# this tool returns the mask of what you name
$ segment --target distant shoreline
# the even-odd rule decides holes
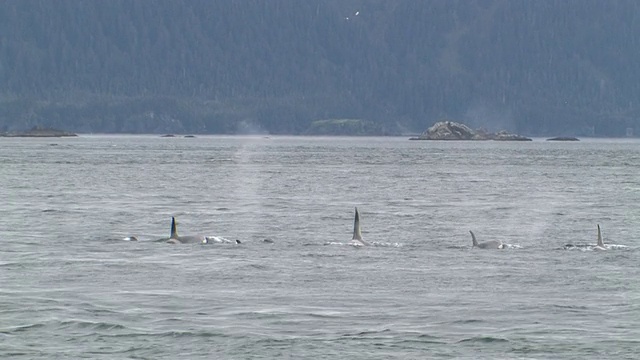
[[[77,134],[51,128],[44,128],[36,126],[31,129],[27,131],[14,133],[0,133],[0,137],[15,137],[24,138],[28,137],[35,138],[51,138],[70,137],[74,137],[78,136]]]
[[[80,137],[99,137],[103,136],[116,137],[120,136],[143,137],[154,137],[167,140],[176,139],[211,138],[215,137],[224,138],[232,138],[237,137],[269,139],[280,138],[315,138],[319,139],[326,138],[358,138],[362,139],[371,138],[386,138],[409,139],[413,135],[318,135],[296,134],[204,134],[192,133],[181,134],[175,133],[170,137],[166,137],[167,134],[157,133],[106,133],[94,132],[84,133],[81,132],[77,133],[64,133],[67,135],[44,135],[20,133],[0,133],[0,138],[61,138],[65,137],[69,138]],[[620,140],[635,141],[640,140],[640,137],[580,137],[578,141],[549,141],[549,137],[539,136],[531,136],[532,142],[559,143],[578,143],[587,141],[614,140]],[[415,141],[422,143],[426,142],[431,143],[436,142],[455,143],[470,142],[467,140],[452,140],[440,141],[434,140],[432,141]]]

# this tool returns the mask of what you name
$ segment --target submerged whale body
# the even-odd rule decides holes
[[[471,235],[472,239],[472,245],[474,248],[487,249],[502,249],[504,248],[504,244],[500,241],[498,240],[494,240],[483,242],[478,243],[476,238],[473,232],[469,231]]]
[[[198,243],[202,243],[204,244],[208,243],[208,238],[203,235],[190,235],[182,236],[178,235],[176,226],[175,217],[172,217],[171,232],[170,238],[165,242],[172,244]]]
[[[355,246],[364,246],[369,245],[368,243],[363,240],[361,232],[359,214],[357,207],[355,209],[354,227],[352,239],[349,244]]]

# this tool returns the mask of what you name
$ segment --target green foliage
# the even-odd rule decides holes
[[[448,117],[494,131],[502,129],[532,135],[623,135],[627,127],[640,128],[640,49],[638,45],[640,2],[629,0],[504,1],[498,0],[255,0],[233,1],[120,0],[100,1],[66,0],[5,0],[0,3],[0,130],[26,129],[39,124],[78,132],[189,133],[234,133],[239,131],[299,134],[314,130],[314,119],[362,119],[369,122],[356,132],[365,133],[421,132],[439,118]]]

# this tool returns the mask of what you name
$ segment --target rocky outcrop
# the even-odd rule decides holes
[[[449,121],[436,123],[421,134],[421,137],[430,140],[473,140],[476,134],[471,128],[463,124]]]
[[[467,125],[451,121],[442,121],[436,123],[420,135],[409,140],[486,140],[509,141],[531,141],[531,139],[523,136],[509,133],[505,131],[501,131],[497,133],[490,133],[483,129],[475,130],[471,129]]]
[[[45,128],[36,126],[31,129],[27,131],[16,133],[8,133],[0,134],[0,136],[7,137],[74,137],[78,135],[74,133],[69,133],[64,131],[50,128]]]

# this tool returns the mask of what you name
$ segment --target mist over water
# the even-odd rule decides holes
[[[151,136],[84,136],[74,139],[0,139],[0,185],[4,191],[0,209],[0,358],[81,358],[311,358],[315,359],[498,358],[634,359],[640,348],[640,245],[638,168],[640,164],[639,140],[584,140],[578,143],[418,142],[397,138],[230,137],[162,138]],[[180,235],[201,234],[242,240],[242,244],[172,245],[153,241],[169,235],[171,215],[176,217]],[[364,239],[378,246],[357,248],[344,245],[351,239],[354,207],[359,208]],[[471,249],[470,229],[481,241],[498,240],[511,245],[503,251]],[[597,223],[610,250],[599,252],[583,245],[565,251],[565,244],[595,245]],[[140,241],[122,241],[127,236],[136,236]]]

